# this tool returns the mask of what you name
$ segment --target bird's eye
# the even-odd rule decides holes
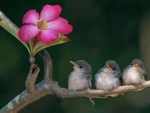
[[[115,70],[115,68],[111,68],[114,70]]]
[[[81,64],[79,67],[80,68],[82,68]]]

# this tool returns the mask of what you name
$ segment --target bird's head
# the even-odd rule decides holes
[[[130,66],[132,67],[136,67],[134,68],[138,69],[142,70],[144,67],[143,62],[139,59],[135,59],[131,62]]]
[[[118,64],[117,65],[116,61],[112,60],[110,60],[106,62],[104,67],[107,71],[115,74],[119,74],[120,72],[120,70]]]
[[[75,72],[76,71],[80,71],[84,73],[88,73],[87,74],[92,72],[91,66],[85,61],[83,60],[79,60],[75,62],[71,61],[69,62],[72,64],[73,64]]]

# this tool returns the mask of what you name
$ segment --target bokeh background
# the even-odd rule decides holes
[[[150,75],[150,5],[150,0],[23,0],[0,0],[0,8],[17,26],[21,27],[22,23],[22,17],[27,11],[31,9],[35,9],[39,12],[45,4],[57,4],[61,5],[63,10],[61,15],[69,21],[69,23],[73,25],[73,32],[67,36],[71,39],[71,42],[66,43],[61,45],[54,46],[47,49],[51,56],[53,61],[53,79],[59,82],[60,87],[67,87],[67,81],[69,73],[73,70],[72,65],[68,62],[71,60],[75,61],[81,59],[87,61],[92,67],[94,76],[97,71],[104,65],[107,60],[116,60],[120,67],[121,71],[135,58],[139,58],[143,60],[147,71],[147,75]],[[114,98],[110,97],[106,99],[92,99],[95,101],[95,105],[92,105],[88,98],[71,98],[63,99],[58,97],[54,95],[50,95],[46,96],[24,108],[18,113],[121,113],[119,112],[126,113],[134,112],[137,113],[147,113],[150,109],[150,87],[140,92],[131,92],[125,93],[125,95]],[[25,89],[25,82],[29,69],[28,53],[24,46],[16,39],[6,31],[0,27],[0,109],[6,104],[13,98],[20,93]],[[43,77],[43,64],[42,60],[38,54],[36,56],[36,62],[39,66],[41,70],[37,80],[37,82],[41,81]]]

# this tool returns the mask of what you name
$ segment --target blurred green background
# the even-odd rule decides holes
[[[150,55],[150,0],[23,0],[25,1],[19,0],[0,0],[0,8],[17,26],[21,27],[22,23],[22,17],[27,11],[31,9],[35,9],[39,12],[45,4],[58,4],[62,6],[62,11],[61,16],[67,19],[74,29],[72,33],[67,36],[71,39],[71,42],[66,43],[61,45],[54,46],[47,49],[51,56],[53,61],[53,79],[59,82],[60,87],[67,87],[67,81],[69,73],[73,70],[72,65],[68,62],[71,60],[75,61],[81,59],[83,59],[89,63],[92,67],[94,76],[97,71],[104,65],[107,60],[116,60],[120,67],[121,71],[135,58],[139,58],[143,60],[147,71],[148,75],[150,74],[150,59],[149,61]],[[150,87],[140,92],[131,92],[125,93],[125,95],[114,98],[110,97],[106,99],[93,99],[95,103],[94,107],[88,98],[69,98],[65,99],[59,98],[54,95],[49,95],[31,104],[18,113],[121,113],[119,112],[126,113],[134,112],[137,113],[147,113],[150,109]],[[28,53],[24,46],[20,42],[7,32],[4,29],[0,28],[0,98],[0,108],[6,104],[13,98],[20,93],[25,89],[25,82],[29,69]],[[36,62],[39,66],[41,70],[38,78],[37,83],[43,79],[43,63],[41,59],[37,53],[36,58]]]

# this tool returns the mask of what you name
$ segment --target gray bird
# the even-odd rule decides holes
[[[71,61],[70,60],[71,65],[72,63],[73,65],[74,70],[70,73],[68,81],[68,89],[71,90],[75,90],[73,91],[78,90],[83,90],[90,89],[92,86],[91,82],[92,80],[92,71],[91,67],[86,61],[82,60],[79,60],[75,62]]]
[[[120,78],[119,80],[120,76],[121,76],[119,67],[117,63],[115,62],[117,61],[112,60],[108,60],[110,61],[107,61],[104,67],[100,69],[96,75],[95,76],[95,83],[96,89],[107,91],[110,90],[114,90],[116,91],[118,87],[119,87],[121,83],[120,82]],[[115,95],[106,95],[109,96],[117,96],[117,94],[113,94]]]
[[[140,59],[134,59],[131,63],[131,64],[126,67],[123,72],[122,78],[123,80],[123,84],[126,85],[140,85],[144,83],[147,79],[146,73],[143,63]]]

